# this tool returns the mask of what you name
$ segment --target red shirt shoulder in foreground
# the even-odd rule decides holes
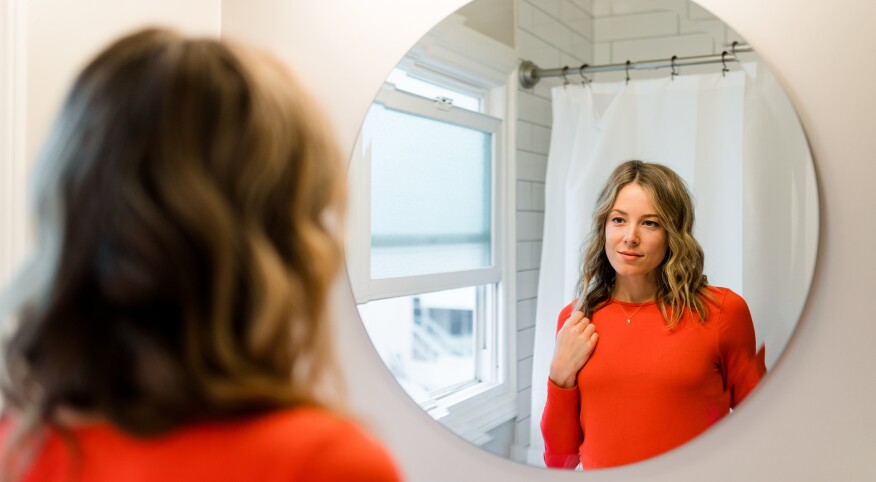
[[[124,481],[128,482],[209,480],[217,482],[260,481],[342,481],[395,482],[401,480],[394,464],[383,447],[351,421],[323,409],[313,408],[292,408],[237,421],[208,423],[184,427],[164,435],[145,438],[133,437],[107,424],[97,424],[74,429],[73,433],[80,455],[74,457],[59,435],[51,434],[27,472],[24,482]],[[0,435],[5,440],[7,431],[5,426]]]

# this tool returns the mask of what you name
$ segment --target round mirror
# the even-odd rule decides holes
[[[584,414],[588,393],[572,388],[569,457],[559,461],[556,447],[548,448],[547,466],[585,469],[629,464],[680,446],[726,416],[776,363],[793,331],[807,295],[815,261],[818,232],[818,202],[813,165],[804,132],[784,91],[757,55],[731,28],[689,0],[475,0],[441,22],[416,44],[389,75],[366,116],[350,166],[349,276],[358,308],[376,350],[408,395],[436,420],[482,449],[528,464],[546,466],[542,421],[549,388],[549,371],[562,309],[574,300],[597,196],[616,166],[632,158],[662,164],[675,171],[691,190],[697,215],[694,234],[705,253],[704,273],[710,284],[739,295],[741,317],[737,329],[717,315],[700,324],[699,344],[662,349],[660,364],[637,352],[639,367],[617,362],[611,379],[648,389],[634,398],[599,403],[623,408]],[[596,322],[600,338],[591,360],[608,359],[621,332]],[[632,329],[650,308],[627,306],[615,299]],[[630,423],[636,419],[668,419],[669,426],[690,425],[686,431]],[[638,449],[614,448],[600,432],[622,433],[625,442]],[[659,346],[679,331],[660,325],[653,345]],[[681,379],[679,367],[697,366],[702,380]],[[751,367],[757,377],[743,388],[735,376]],[[659,396],[671,416],[647,412]],[[723,351],[737,337],[738,352]],[[543,430],[557,430],[557,420],[549,420]],[[750,367],[739,368],[740,352]],[[577,381],[587,381],[586,364]],[[715,312],[730,311],[717,302]]]

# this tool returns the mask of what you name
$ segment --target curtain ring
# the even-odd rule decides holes
[[[736,46],[740,43],[737,41],[733,41],[731,44],[731,52],[734,57],[736,57]]]
[[[589,64],[585,63],[579,67],[579,75],[581,76],[583,84],[588,84],[590,83],[590,79],[589,79],[583,74],[583,70],[589,66]]]
[[[677,57],[678,59],[677,55],[673,55],[671,58],[671,80],[674,81],[674,77],[679,75],[677,68],[675,64]]]
[[[722,70],[722,76],[726,77],[726,73],[730,71],[727,67],[725,58],[728,53],[726,50],[721,53]]]
[[[569,85],[569,82],[567,76],[567,72],[569,68],[568,66],[564,66],[562,70],[562,76],[564,80],[564,87]]]
[[[629,84],[630,79],[629,70],[631,63],[631,61],[627,59],[625,67],[626,77],[626,84]]]

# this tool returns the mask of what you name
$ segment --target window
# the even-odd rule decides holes
[[[508,70],[491,78],[480,73],[448,66],[445,58],[440,66],[423,64],[429,60],[405,61],[389,76],[366,116],[350,169],[350,221],[348,233],[348,267],[355,300],[369,336],[382,359],[408,394],[438,420],[475,443],[489,441],[484,432],[517,415],[513,337],[513,208],[510,204],[514,176],[507,167],[512,149],[507,144],[512,127],[504,120],[514,100],[511,73],[516,62],[512,52]]]

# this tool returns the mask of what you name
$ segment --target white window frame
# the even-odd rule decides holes
[[[370,190],[367,182],[362,182],[361,195],[357,195],[356,218],[369,221],[358,225],[360,232],[356,232],[356,246],[350,249],[358,255],[354,257],[355,265],[349,267],[356,273],[351,279],[357,304],[390,297],[396,297],[444,290],[464,286],[495,283],[501,281],[501,249],[494,239],[492,254],[493,266],[462,271],[381,279],[370,279],[370,245],[366,242],[370,236]],[[374,102],[387,108],[492,134],[493,139],[491,169],[491,186],[496,186],[502,177],[501,152],[504,141],[501,131],[502,120],[484,114],[447,106],[439,102],[397,90],[391,85],[384,85]],[[351,171],[351,179],[370,180],[371,158],[368,146],[361,146],[365,150],[357,161],[363,177],[354,177]],[[496,189],[491,189],[492,207],[491,233],[497,233],[502,221],[495,209],[499,204]]]
[[[509,47],[464,26],[462,17],[451,16],[434,29],[411,50],[398,66],[411,76],[466,93],[483,97],[481,114],[397,90],[392,84],[385,84],[374,101],[386,107],[487,132],[493,133],[492,190],[492,266],[479,269],[382,280],[370,278],[370,153],[359,136],[350,167],[350,213],[347,235],[348,269],[356,303],[468,286],[497,284],[494,319],[495,326],[481,327],[480,339],[491,346],[489,359],[479,359],[480,368],[491,371],[488,382],[470,384],[446,396],[418,401],[435,419],[473,443],[481,445],[491,440],[488,431],[517,416],[516,303],[516,211],[514,155],[516,116],[516,52]]]

